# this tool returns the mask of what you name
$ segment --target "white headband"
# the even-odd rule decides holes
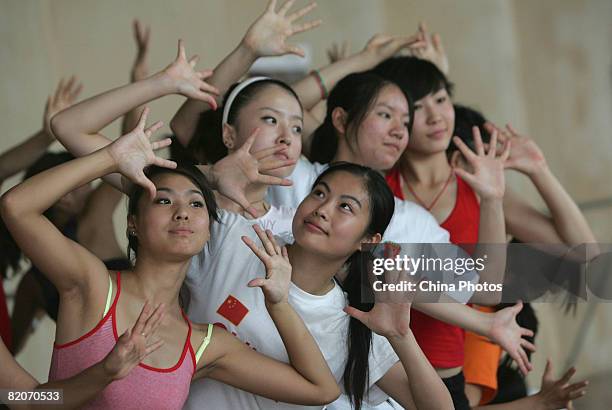
[[[271,80],[271,77],[260,76],[249,78],[243,81],[236,86],[229,95],[224,103],[223,113],[222,120],[222,125],[227,124],[228,121],[229,111],[235,99],[242,90],[251,84],[255,82],[267,80]]]

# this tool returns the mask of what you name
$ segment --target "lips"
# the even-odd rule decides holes
[[[322,228],[322,227],[311,220],[309,219],[305,219],[304,222],[304,226],[305,226],[307,230],[314,233],[328,235],[328,232]]]
[[[384,146],[391,148],[398,152],[400,152],[401,147],[395,144],[387,143],[384,144]]]
[[[180,236],[186,236],[190,235],[194,233],[191,229],[187,228],[176,228],[169,231],[172,234]]]
[[[274,154],[275,156],[276,157],[281,160],[288,160],[289,158],[289,157],[286,151],[281,151]]]
[[[447,129],[440,129],[427,134],[428,137],[437,139],[442,138],[446,135],[447,131]]]

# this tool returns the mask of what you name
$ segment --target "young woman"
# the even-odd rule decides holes
[[[481,193],[471,186],[469,177],[463,169],[453,169],[446,156],[446,150],[453,134],[455,115],[451,99],[452,85],[433,63],[411,57],[401,57],[388,60],[377,67],[374,71],[396,82],[414,99],[415,111],[412,138],[397,167],[388,174],[387,179],[398,197],[416,201],[430,210],[439,222],[451,232],[451,241],[458,243],[473,243],[482,239],[484,202]],[[456,408],[467,408],[468,402],[463,392],[461,370],[463,362],[463,333],[457,328],[449,327],[424,316],[414,315],[413,328],[432,364],[441,370],[441,375],[448,376],[456,395]],[[510,193],[506,193],[502,202],[504,221],[509,233],[528,241],[545,242],[544,237],[553,242],[558,242],[559,238],[551,221]],[[577,225],[576,234],[572,234],[574,239],[580,238],[586,242],[592,241],[592,235],[582,217],[558,194],[554,196],[564,216],[574,221]],[[485,151],[479,137],[474,141],[478,152]],[[507,138],[499,137],[505,143],[514,142]],[[528,231],[535,235],[522,235]],[[434,331],[438,338],[431,338]],[[458,146],[464,145],[456,139]],[[549,185],[549,189],[554,189],[554,185]]]
[[[379,403],[389,394],[407,408],[452,408],[449,395],[438,377],[427,364],[409,330],[410,303],[377,303],[373,306],[361,303],[360,247],[362,243],[378,243],[393,214],[394,200],[381,175],[375,171],[357,164],[339,163],[331,166],[317,178],[310,193],[299,206],[293,220],[293,243],[288,246],[288,258],[292,266],[289,300],[309,328],[322,351],[337,381],[343,386],[355,408],[359,409],[364,403]],[[247,291],[239,285],[247,281],[257,285],[264,272],[256,257],[244,249],[233,246],[240,238],[252,235],[249,225],[238,215],[221,211],[221,223],[213,226],[210,243],[192,263],[186,282],[190,294],[189,313],[194,319],[218,323],[254,349],[283,361],[289,360],[282,341],[266,314],[263,298]],[[198,408],[204,399],[215,408],[283,409],[296,408],[241,391],[210,380],[195,383],[186,408]],[[346,263],[349,274],[341,285],[333,277]]]
[[[80,408],[92,399],[109,384],[126,376],[146,357],[163,345],[162,341],[152,342],[163,317],[163,309],[158,306],[155,310],[150,304],[145,304],[133,328],[127,330],[119,339],[111,351],[102,360],[78,374],[68,379],[53,381],[41,384],[17,363],[4,344],[0,341],[0,361],[3,365],[0,371],[0,388],[14,391],[28,391],[52,389],[61,391],[62,407],[67,409]],[[9,408],[57,408],[60,398],[53,393],[46,392],[44,397],[50,397],[48,407],[40,403],[35,403],[30,406],[24,406],[21,396],[14,397],[7,402]]]
[[[313,339],[286,300],[290,266],[281,254],[269,251],[274,242],[263,238],[267,251],[258,251],[257,255],[265,262],[268,280],[258,285],[264,290],[267,309],[289,349],[291,365],[278,362],[253,351],[222,330],[212,331],[212,325],[192,325],[180,308],[179,292],[192,255],[199,253],[208,240],[210,222],[218,219],[213,195],[202,175],[193,167],[176,167],[175,163],[156,157],[153,150],[167,146],[170,139],[149,144],[150,135],[162,125],[158,122],[145,130],[146,108],[136,129],[101,150],[35,176],[9,191],[2,199],[2,217],[24,251],[54,283],[60,293],[60,310],[50,376],[51,380],[69,377],[98,361],[111,349],[118,335],[134,323],[143,304],[148,300],[166,307],[166,318],[157,331],[165,346],[152,354],[123,380],[111,384],[89,405],[93,408],[181,408],[187,395],[192,378],[210,377],[230,383],[237,387],[278,400],[309,404],[327,403],[336,398],[339,392],[334,380]],[[109,272],[98,258],[65,237],[42,215],[43,211],[61,195],[91,180],[110,173],[120,173],[134,183],[143,184],[132,192],[128,216],[129,242],[136,259],[133,271]],[[150,170],[147,178],[142,170],[149,165],[159,166]],[[255,377],[253,368],[263,372]]]

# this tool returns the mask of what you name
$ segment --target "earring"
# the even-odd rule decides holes
[[[128,235],[134,237],[138,236],[137,235],[135,230],[130,230],[129,232],[128,230]]]

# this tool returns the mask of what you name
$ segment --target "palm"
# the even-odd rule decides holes
[[[523,338],[523,336],[533,336],[533,332],[527,329],[521,328],[516,321],[516,316],[522,308],[522,303],[517,304],[517,305],[503,309],[495,313],[488,336],[492,340],[503,348],[517,363],[522,372],[526,374],[531,368],[527,355],[524,349],[534,351],[535,347],[528,341]]]
[[[473,179],[468,182],[474,191],[482,198],[502,198],[505,190],[505,179],[503,171],[504,169],[503,162],[495,158],[483,157],[479,157],[478,162],[472,164],[474,167]]]
[[[526,174],[530,174],[535,172],[545,165],[545,159],[541,151],[534,141],[529,138],[523,137],[512,139],[512,145],[513,145],[510,156],[506,162],[506,167],[511,168]]]
[[[259,56],[276,56],[291,53],[303,56],[303,51],[298,47],[288,45],[286,42],[288,38],[298,33],[312,29],[320,24],[319,20],[312,22],[300,24],[293,24],[299,19],[310,12],[316,5],[313,3],[289,15],[286,15],[294,2],[291,0],[287,1],[278,11],[275,11],[276,5],[276,0],[271,0],[268,4],[265,12],[251,25],[244,37],[243,42]]]
[[[411,303],[391,303],[377,302],[369,312],[362,312],[350,307],[346,308],[347,313],[359,320],[366,326],[374,332],[382,336],[391,337],[403,336],[409,332],[410,316]]]

